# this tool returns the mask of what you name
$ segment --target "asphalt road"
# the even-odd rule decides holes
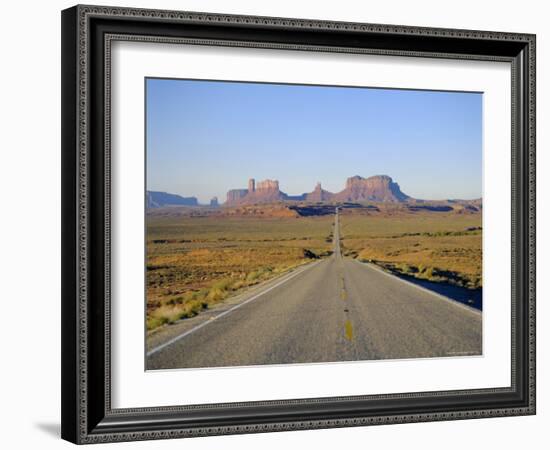
[[[385,359],[480,355],[482,350],[482,318],[481,313],[388,274],[372,266],[341,256],[339,241],[339,213],[335,214],[334,238],[334,254],[329,258],[316,262],[241,298],[239,302],[217,311],[175,327],[170,332],[157,336],[147,355],[147,369],[189,368]]]

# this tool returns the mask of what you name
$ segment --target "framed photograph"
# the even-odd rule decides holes
[[[75,5],[62,14],[62,437],[76,444],[535,414],[535,35],[524,34]]]

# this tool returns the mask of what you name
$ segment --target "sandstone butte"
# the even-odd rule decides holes
[[[311,192],[295,196],[289,195],[281,191],[277,180],[266,180],[256,183],[253,178],[249,179],[247,189],[231,189],[227,193],[225,206],[232,206],[291,201],[324,202],[360,202],[364,201],[381,202],[404,202],[412,199],[402,192],[398,184],[386,175],[378,175],[366,178],[355,176],[348,178],[344,189],[336,194],[322,189],[321,183],[317,183],[315,189]]]

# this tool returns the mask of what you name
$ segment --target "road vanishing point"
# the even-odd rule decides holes
[[[333,254],[328,258],[312,262],[191,319],[185,319],[147,338],[146,369],[192,368],[391,359],[478,355],[482,354],[482,316],[481,312],[389,274],[374,266],[341,256],[339,214],[336,208],[333,235]]]

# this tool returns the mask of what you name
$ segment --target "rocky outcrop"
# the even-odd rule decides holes
[[[249,191],[246,189],[232,189],[227,192],[226,201],[226,205],[235,205],[240,204],[242,200],[246,197]]]
[[[333,199],[337,201],[341,201],[362,202],[366,201],[381,202],[404,202],[411,198],[403,193],[400,189],[399,185],[392,180],[392,178],[386,175],[379,175],[366,178],[356,176],[348,178],[346,182],[346,186],[344,190],[334,195]]]
[[[305,200],[309,202],[329,202],[334,198],[334,194],[322,189],[321,183],[317,183],[317,184],[313,192],[305,194]]]
[[[337,202],[404,202],[412,199],[401,191],[399,185],[386,175],[380,175],[367,178],[356,176],[347,179],[345,188],[341,192],[332,193],[323,189],[319,182],[312,192],[295,196],[291,196],[281,191],[277,180],[264,180],[256,183],[254,179],[250,179],[248,183],[248,189],[236,189],[228,191],[226,205],[231,206],[249,204],[272,203],[283,201],[303,201],[319,203],[336,201]]]
[[[275,192],[275,191],[279,192],[279,184],[278,180],[272,180],[269,179],[261,181],[258,182],[256,187],[256,191],[261,192],[266,192],[271,191]]]
[[[248,182],[248,189],[235,189],[228,191],[227,195],[226,206],[232,206],[248,204],[273,203],[286,200],[288,196],[284,193],[280,191],[278,180],[263,180],[256,183],[254,179],[250,179]]]
[[[155,208],[167,206],[198,206],[198,201],[196,197],[184,197],[174,194],[164,192],[152,191],[146,191],[146,208]]]

